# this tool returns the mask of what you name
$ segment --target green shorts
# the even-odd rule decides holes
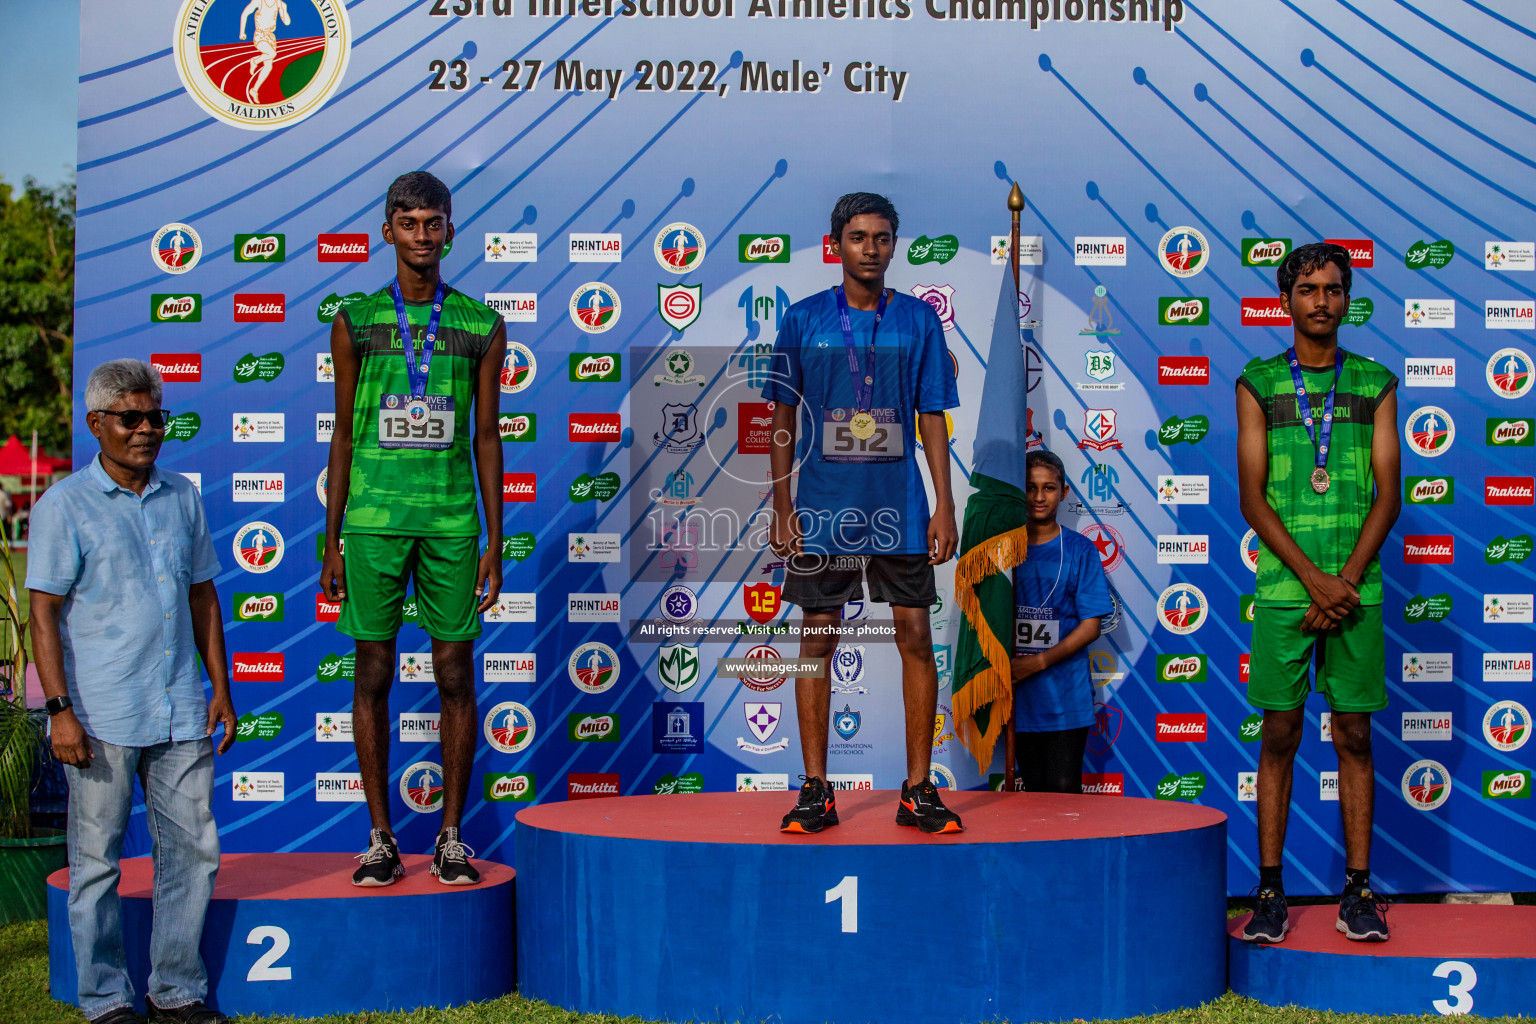
[[[1382,607],[1360,605],[1331,632],[1302,633],[1301,627],[1306,607],[1255,607],[1247,702],[1260,709],[1282,711],[1302,707],[1309,692],[1309,662],[1315,663],[1316,690],[1325,696],[1333,712],[1375,712],[1387,707]]]
[[[419,537],[394,535],[346,534],[344,555],[346,591],[338,623],[339,631],[357,640],[376,641],[394,640],[401,626],[407,580],[413,576],[419,625],[433,638],[443,640],[466,640],[478,638],[482,631],[475,588],[480,551],[480,537]]]

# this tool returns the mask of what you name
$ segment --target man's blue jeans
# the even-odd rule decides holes
[[[145,748],[117,746],[92,737],[88,739],[94,758],[87,769],[65,766],[69,784],[68,847],[70,876],[69,917],[76,960],[80,1009],[91,1019],[133,1004],[133,992],[126,968],[118,887],[120,854],[131,811],[134,777],[139,777],[145,797],[146,824],[152,840],[155,872],[148,995],[161,1008],[175,1008],[206,999],[208,977],[198,949],[218,868],[220,847],[211,808],[214,765],[211,739],[168,742]]]

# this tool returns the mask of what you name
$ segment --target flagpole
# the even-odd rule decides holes
[[[1020,280],[1020,215],[1025,206],[1025,200],[1019,185],[1015,180],[1008,196],[1007,206],[1011,214],[1009,257],[1015,288],[1015,319],[1017,319],[1017,296]],[[1004,743],[1005,765],[1003,791],[1011,793],[1015,790],[1016,747],[1014,726],[1015,712],[1010,702],[1010,711],[1004,723],[1005,738]],[[1026,391],[1026,411],[1028,400]]]

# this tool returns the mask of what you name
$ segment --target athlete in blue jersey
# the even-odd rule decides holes
[[[771,460],[773,483],[772,547],[788,564],[783,600],[803,608],[805,633],[799,651],[804,658],[831,658],[844,604],[861,592],[867,577],[870,600],[891,604],[902,666],[908,771],[895,821],[928,832],[958,832],[961,820],[944,806],[929,775],[938,684],[927,611],[937,598],[933,567],[953,557],[957,540],[944,411],[960,404],[940,321],[928,304],[885,287],[885,274],[894,252],[899,217],[887,198],[869,193],[843,195],[831,213],[831,235],[842,266],[842,283],[795,304],[787,312],[775,345],[773,371],[762,395],[774,404]],[[825,780],[831,684],[824,673],[796,679],[796,702],[806,777],[796,805],[780,826],[786,832],[813,833],[838,822],[833,793]],[[911,433],[915,420],[938,505],[931,519]],[[794,501],[789,486],[802,422],[806,441]]]
[[[1093,543],[1076,531],[1063,529],[1056,521],[1056,512],[1068,489],[1064,464],[1053,452],[1033,451],[1026,458],[1027,559],[1014,570],[1015,604],[1015,656],[1010,660],[1014,687],[1017,770],[1026,791],[1081,793],[1081,774],[1087,734],[1094,720],[1092,682],[1088,661],[1081,652],[1100,635],[1101,618],[1111,614],[1114,606],[1099,554]]]

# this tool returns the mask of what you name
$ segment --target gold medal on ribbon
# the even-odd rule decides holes
[[[875,434],[876,422],[873,416],[867,411],[859,411],[854,414],[850,422],[850,432],[860,440],[867,440]]]

